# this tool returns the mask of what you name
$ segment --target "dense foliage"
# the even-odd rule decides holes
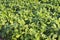
[[[6,40],[60,40],[60,0],[0,0],[0,36]]]

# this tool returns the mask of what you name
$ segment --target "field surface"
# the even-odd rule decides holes
[[[60,40],[60,0],[0,0],[0,40]]]

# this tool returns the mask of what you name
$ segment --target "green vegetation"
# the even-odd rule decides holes
[[[0,36],[6,40],[60,40],[60,0],[0,0]]]

